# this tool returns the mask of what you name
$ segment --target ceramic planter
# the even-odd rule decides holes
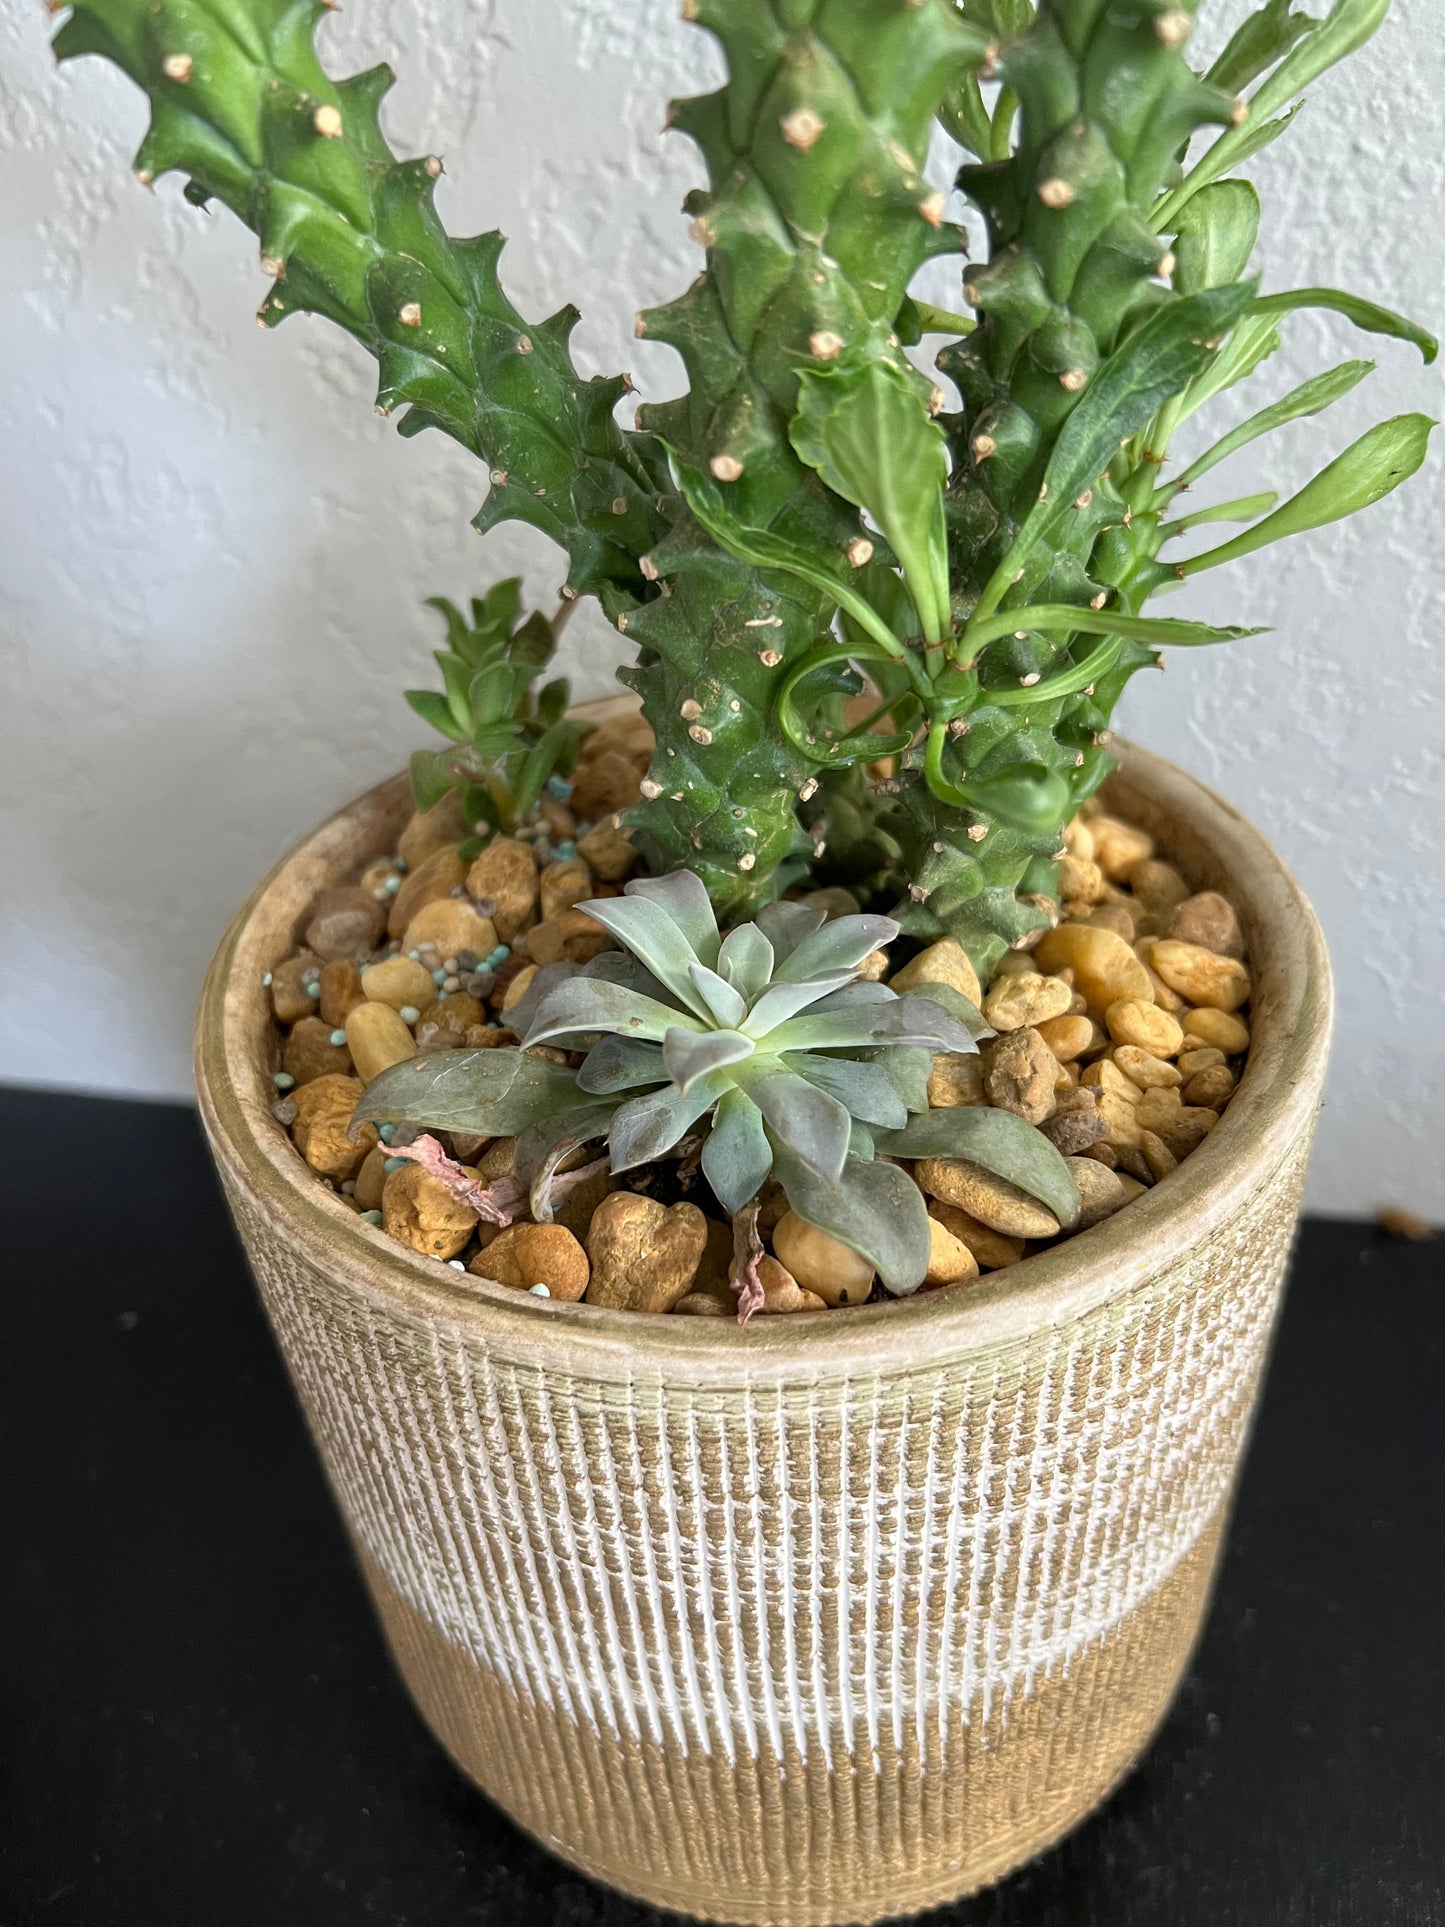
[[[573,1865],[645,1901],[720,1920],[805,1926],[921,1910],[992,1881],[1073,1827],[1139,1758],[1169,1704],[1202,1620],[1278,1301],[1326,1060],[1330,1012],[1328,959],[1307,901],[1260,835],[1197,782],[1127,746],[1110,805],[1147,829],[1196,887],[1227,887],[1242,916],[1257,989],[1248,1073],[1218,1129],[1175,1174],[1112,1220],[971,1288],[868,1309],[754,1322],[636,1316],[534,1299],[407,1254],[313,1181],[270,1113],[273,1042],[262,975],[289,951],[312,895],[394,844],[409,808],[403,780],[381,786],[315,832],[261,886],[226,935],[203,994],[196,1061],[202,1112],[233,1212],[395,1658],[423,1716],[457,1763],[525,1828]]]

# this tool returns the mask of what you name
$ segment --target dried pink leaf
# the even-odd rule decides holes
[[[733,1220],[733,1268],[730,1282],[738,1297],[738,1324],[745,1325],[752,1316],[763,1309],[766,1295],[757,1269],[766,1252],[757,1229],[760,1205],[755,1201],[735,1214]]]
[[[438,1140],[424,1133],[411,1144],[389,1146],[390,1156],[414,1162],[455,1199],[487,1221],[502,1226],[510,1225],[519,1214],[528,1193],[511,1177],[502,1177],[489,1184],[480,1181],[462,1165],[447,1155]]]

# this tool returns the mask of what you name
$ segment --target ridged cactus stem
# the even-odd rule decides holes
[[[710,96],[674,103],[670,123],[696,141],[710,184],[686,202],[707,266],[681,299],[639,317],[638,332],[679,350],[691,385],[680,400],[639,410],[639,425],[669,448],[694,516],[685,516],[646,561],[665,593],[621,617],[645,653],[628,679],[641,691],[659,743],[637,826],[652,851],[697,868],[725,914],[741,913],[775,892],[810,849],[797,824],[827,758],[777,727],[778,692],[793,667],[828,637],[836,606],[830,579],[851,580],[874,548],[851,501],[796,452],[789,434],[805,377],[883,359],[910,385],[912,407],[926,420],[931,385],[906,366],[894,331],[913,273],[930,255],[962,246],[921,169],[938,103],[983,56],[988,38],[940,0],[687,0],[686,16],[715,35],[729,63],[727,84]],[[811,579],[770,563],[778,543],[817,562]]]
[[[570,556],[567,592],[642,593],[638,560],[664,528],[646,444],[631,444],[612,418],[627,377],[583,381],[573,367],[566,342],[578,315],[571,307],[536,325],[526,323],[505,297],[496,271],[503,238],[495,232],[464,240],[447,236],[432,205],[440,159],[395,160],[379,129],[378,108],[394,77],[385,65],[337,83],[324,72],[313,46],[316,25],[329,8],[320,0],[79,0],[55,40],[57,58],[100,53],[118,64],[149,96],[152,119],[134,166],[146,184],[172,170],[186,173],[188,199],[222,201],[258,235],[262,269],[274,280],[258,316],[268,327],[299,310],[325,315],[363,343],[379,361],[378,405],[385,413],[407,404],[402,433],[439,426],[488,464],[492,487],[476,526],[518,518],[554,537]]]

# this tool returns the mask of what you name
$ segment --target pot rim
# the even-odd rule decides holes
[[[886,1375],[940,1355],[976,1354],[1062,1325],[1153,1277],[1176,1256],[1220,1232],[1311,1125],[1325,1075],[1332,1015],[1331,974],[1322,932],[1300,885],[1257,829],[1198,780],[1138,746],[1116,740],[1119,763],[1107,793],[1115,809],[1153,830],[1166,855],[1172,851],[1198,889],[1229,882],[1243,926],[1255,984],[1249,1058],[1238,1090],[1215,1130],[1169,1177],[1104,1222],[959,1291],[941,1291],[837,1312],[757,1319],[742,1329],[730,1318],[662,1317],[540,1298],[458,1272],[404,1248],[361,1219],[311,1175],[269,1109],[275,1098],[260,1042],[270,1033],[270,1000],[259,978],[281,958],[266,954],[258,924],[271,893],[282,883],[309,896],[331,881],[358,815],[405,812],[406,777],[395,777],[333,815],[280,860],[239,911],[216,953],[202,990],[194,1063],[201,1108],[218,1162],[269,1212],[285,1220],[294,1247],[336,1284],[406,1320],[521,1356],[529,1365],[618,1382],[685,1375],[699,1383]],[[635,704],[589,705],[593,715]]]

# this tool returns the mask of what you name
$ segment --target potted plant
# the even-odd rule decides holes
[[[197,1043],[201,1105],[232,1207],[395,1655],[425,1717],[465,1770],[561,1855],[647,1901],[726,1920],[825,1922],[916,1910],[992,1880],[1077,1822],[1137,1757],[1168,1703],[1199,1625],[1275,1306],[1328,1045],[1329,971],[1309,906],[1261,837],[1192,780],[1109,737],[1119,693],[1160,651],[1254,634],[1144,610],[1198,573],[1370,505],[1420,466],[1431,424],[1410,414],[1373,428],[1285,503],[1258,492],[1196,506],[1195,484],[1251,441],[1344,395],[1371,364],[1346,360],[1169,466],[1178,431],[1267,360],[1295,309],[1317,307],[1435,354],[1423,330],[1369,301],[1327,289],[1263,293],[1252,265],[1260,205],[1240,167],[1285,130],[1305,87],[1375,31],[1386,0],[1338,0],[1318,19],[1267,0],[1211,58],[1195,57],[1193,7],[1160,0],[685,0],[727,56],[722,88],[672,108],[709,174],[688,204],[704,272],[637,330],[681,352],[689,390],[618,425],[627,379],[582,380],[567,353],[574,311],[528,323],[501,291],[498,235],[453,239],[433,208],[439,160],[396,161],[379,127],[388,69],[334,82],[312,48],[321,0],[78,0],[57,48],[116,60],[152,101],[138,176],[183,172],[192,202],[222,201],[255,230],[270,286],[260,320],[320,313],[376,353],[381,408],[461,440],[491,477],[478,527],[524,519],[567,552],[561,611],[524,616],[515,582],[444,616],[443,688],[409,695],[446,741],[304,840],[241,910],[209,976]],[[574,714],[561,679],[538,686],[570,605],[590,595],[638,649],[629,700]],[[974,156],[958,179],[989,233],[977,263],[922,166],[936,122]],[[909,296],[921,265],[962,256],[959,313]],[[937,384],[908,350],[941,333]]]

